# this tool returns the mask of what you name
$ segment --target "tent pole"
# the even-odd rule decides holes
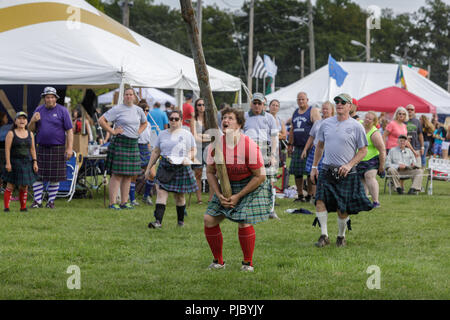
[[[27,108],[27,103],[28,91],[28,87],[29,86],[25,85],[23,87],[23,101],[22,108],[25,113],[28,113]]]

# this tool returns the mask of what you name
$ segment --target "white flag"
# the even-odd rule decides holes
[[[277,73],[277,67],[273,61],[271,60],[270,56],[266,55],[264,55],[264,64],[265,68],[267,71],[269,76],[271,77],[275,77]]]

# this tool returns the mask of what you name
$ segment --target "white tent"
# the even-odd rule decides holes
[[[23,84],[108,85],[124,83],[137,87],[173,88],[199,91],[193,59],[178,53],[143,37],[105,15],[86,2],[81,0],[1,0],[0,8],[0,84]],[[212,91],[240,91],[241,80],[217,69],[208,67]]]
[[[275,99],[280,100],[281,108],[279,114],[282,119],[287,119],[292,116],[293,111],[298,107],[296,101],[297,94],[302,91],[307,93],[310,104],[320,104],[328,100],[332,101],[333,98],[340,93],[348,93],[354,98],[359,99],[373,92],[395,85],[395,80],[398,64],[355,62],[337,62],[348,74],[342,86],[337,88],[335,80],[329,78],[328,65],[324,66],[302,79],[267,96],[268,101]],[[450,93],[446,91],[431,81],[407,66],[403,66],[403,71],[408,91],[427,100],[435,106],[438,113],[445,113],[450,114]]]
[[[140,92],[142,95],[142,99],[146,99],[146,100],[150,107],[154,105],[155,102],[159,102],[162,106],[162,110],[164,110],[164,104],[168,101],[175,105],[176,101],[174,97],[160,90],[153,88],[143,88],[141,89],[136,89],[136,93],[137,93],[139,97]],[[113,102],[114,94],[120,89],[117,89],[98,96],[98,104],[110,104]]]

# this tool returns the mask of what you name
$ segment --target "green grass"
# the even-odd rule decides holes
[[[254,256],[255,273],[239,273],[242,256],[237,235],[237,225],[226,220],[221,226],[224,239],[224,256],[228,268],[216,272],[205,270],[212,259],[203,231],[203,215],[206,205],[200,206],[195,203],[193,194],[185,228],[177,228],[175,206],[171,195],[161,230],[148,229],[146,224],[153,219],[153,207],[141,205],[134,210],[113,211],[104,209],[102,189],[93,199],[75,199],[68,203],[62,199],[56,200],[56,210],[36,209],[24,214],[19,212],[17,202],[13,202],[9,213],[0,212],[0,299],[265,299],[450,299],[449,272],[450,183],[438,181],[434,183],[434,195],[404,196],[383,194],[381,185],[381,208],[352,217],[352,231],[347,231],[348,247],[336,248],[334,243],[337,232],[336,213],[329,214],[329,234],[333,245],[320,249],[313,246],[320,234],[319,228],[311,226],[314,216],[289,214],[284,212],[286,208],[299,208],[291,199],[279,199],[277,209],[280,221],[270,221],[256,225],[256,246]],[[370,265],[377,265],[381,271],[381,289],[369,290],[365,284],[370,275],[365,272]],[[71,274],[65,272],[70,265],[78,265],[81,271],[81,290],[68,290],[66,283]],[[314,212],[312,204],[301,204],[302,207]]]

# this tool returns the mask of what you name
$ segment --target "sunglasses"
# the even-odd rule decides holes
[[[416,111],[413,109],[407,109],[407,111]]]
[[[181,118],[171,117],[168,119],[171,121],[179,121],[180,119]]]
[[[145,112],[149,112],[149,109],[145,109]]]
[[[398,115],[406,115],[406,113],[400,113],[399,111]]]
[[[205,106],[205,104],[197,104],[197,106]]]
[[[347,104],[347,102],[340,99],[336,99],[335,101],[334,99],[335,104],[339,104],[343,105]]]
[[[260,101],[253,101],[253,104],[257,105],[261,105],[264,104]]]

